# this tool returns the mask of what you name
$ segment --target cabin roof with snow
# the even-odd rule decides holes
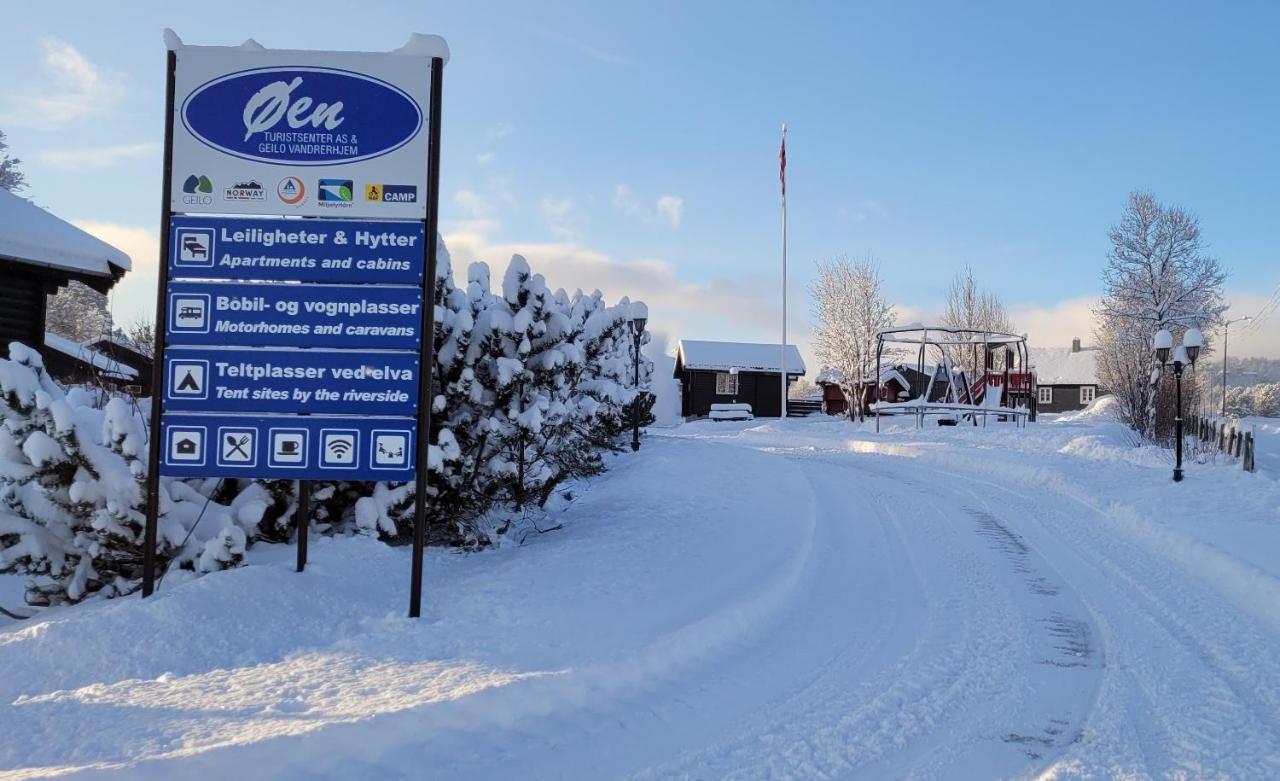
[[[774,373],[780,372],[782,360],[780,344],[771,344],[686,340],[680,340],[677,347],[675,367],[675,377],[683,370],[719,371],[723,372],[733,368],[743,371]],[[807,371],[797,346],[788,344],[786,348],[786,370],[789,375],[803,375]]]
[[[104,293],[132,266],[127,254],[24,199],[0,188],[0,260],[31,266],[46,268],[83,282]]]
[[[1095,363],[1097,347],[1036,347],[1029,350],[1030,364],[1036,375],[1037,385],[1098,385]]]
[[[111,379],[126,380],[137,380],[138,371],[113,359],[90,347],[47,331],[44,339],[46,347],[102,372]]]

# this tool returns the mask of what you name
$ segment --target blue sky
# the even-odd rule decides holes
[[[159,205],[164,73],[161,29],[169,25],[192,44],[237,44],[249,36],[270,47],[382,50],[401,45],[411,30],[445,35],[454,54],[445,76],[442,229],[458,264],[480,258],[499,268],[518,250],[554,284],[649,299],[655,327],[671,337],[777,340],[779,300],[778,125],[788,122],[792,335],[802,338],[809,319],[805,287],[817,259],[840,253],[877,255],[889,289],[908,320],[936,314],[948,280],[966,264],[1011,307],[1016,321],[1038,344],[1062,344],[1090,329],[1087,306],[1098,292],[1108,229],[1132,189],[1142,188],[1199,213],[1211,248],[1229,268],[1233,314],[1253,313],[1280,283],[1280,250],[1273,229],[1280,193],[1275,75],[1280,72],[1280,6],[1266,3],[676,3],[315,3],[301,4],[130,2],[105,11],[99,2],[18,5],[6,11],[6,47],[0,51],[0,126],[28,171],[31,198],[131,251],[138,269],[114,297],[118,319],[149,310]],[[1279,314],[1259,333],[1235,343],[1242,352],[1280,356]]]

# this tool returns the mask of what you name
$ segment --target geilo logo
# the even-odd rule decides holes
[[[212,197],[213,187],[212,183],[207,176],[191,174],[183,182],[182,189],[184,194],[181,199],[184,204],[193,206],[210,205],[213,201]]]
[[[226,75],[199,86],[183,102],[180,114],[184,126],[197,139],[208,146],[235,157],[279,165],[334,165],[380,157],[406,144],[420,132],[423,118],[421,108],[406,92],[382,80],[352,72],[331,68],[301,66],[259,68]]]

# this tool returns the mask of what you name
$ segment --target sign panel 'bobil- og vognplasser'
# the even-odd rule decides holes
[[[424,219],[425,214],[426,160],[429,84],[422,58],[395,53],[305,52],[247,48],[184,46],[178,51],[173,132],[172,210],[182,212]]]

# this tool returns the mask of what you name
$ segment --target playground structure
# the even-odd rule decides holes
[[[1019,427],[1034,419],[1035,378],[1030,366],[1026,336],[978,329],[914,324],[878,331],[876,357],[877,399],[872,405],[878,432],[881,415],[913,415],[921,428],[927,416],[936,416],[940,426],[970,422],[976,427],[980,416],[984,428],[990,416],[995,415],[998,422],[1011,421]],[[907,389],[896,391],[897,398],[887,398],[889,385],[880,381],[886,348],[896,351],[911,349],[915,354],[914,381],[907,380]],[[970,373],[971,365],[980,362],[980,368]],[[910,367],[909,363],[895,364]]]

